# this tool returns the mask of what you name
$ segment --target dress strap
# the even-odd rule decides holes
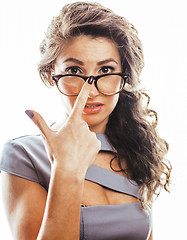
[[[106,169],[93,164],[88,169],[86,174],[85,179],[99,184],[110,189],[123,193],[130,195],[134,197],[138,198],[138,195],[139,187],[136,182],[125,177],[116,173]]]
[[[96,136],[99,141],[100,139],[101,144],[101,148],[100,150],[108,151],[117,152],[115,148],[111,145],[107,136],[105,135],[107,134],[98,134],[97,132]]]

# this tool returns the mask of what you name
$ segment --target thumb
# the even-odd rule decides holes
[[[26,110],[25,112],[32,120],[35,124],[40,130],[46,139],[48,139],[50,134],[52,133],[52,131],[48,126],[42,116],[38,113],[32,110]]]

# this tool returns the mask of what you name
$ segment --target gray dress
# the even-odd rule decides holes
[[[142,209],[140,203],[136,202],[137,203],[132,203],[117,205],[105,205],[87,206],[81,205],[80,230],[80,240],[144,240],[148,239],[151,231],[152,220],[151,213],[151,209],[147,207],[146,211]],[[48,191],[51,169],[51,165],[46,152],[42,139],[40,135],[34,135],[32,136],[28,135],[11,140],[5,143],[0,159],[0,170],[7,172],[12,174],[38,183]],[[133,196],[134,197],[138,198],[138,193],[139,187],[135,182],[109,170],[93,165],[88,168],[85,178],[88,180],[115,191]],[[116,151],[110,144],[105,134],[97,134],[97,138],[101,141],[101,150],[106,151]]]

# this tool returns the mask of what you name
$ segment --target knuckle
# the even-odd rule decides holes
[[[80,128],[81,126],[84,130],[85,129],[87,135],[90,131],[88,125],[85,121],[81,121],[80,124]]]
[[[92,140],[94,145],[98,151],[99,151],[101,147],[101,143],[100,140],[98,140],[95,133],[93,132],[91,132]]]
[[[101,143],[98,139],[97,144],[97,149],[100,150],[101,148]]]
[[[90,132],[91,138],[92,136],[93,141],[96,141],[97,139],[96,134],[94,132]]]

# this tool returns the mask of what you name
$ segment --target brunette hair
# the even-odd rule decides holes
[[[156,129],[157,121],[157,113],[148,108],[150,99],[144,90],[138,89],[140,82],[139,77],[144,65],[144,60],[141,41],[139,40],[137,31],[129,21],[123,17],[119,16],[109,9],[97,3],[83,2],[78,2],[65,5],[58,16],[54,17],[47,30],[45,37],[40,46],[40,50],[42,58],[38,66],[38,71],[43,82],[50,87],[50,77],[53,64],[68,40],[76,36],[83,35],[88,35],[92,37],[105,37],[110,39],[115,42],[120,54],[122,67],[122,71],[130,76],[127,82],[128,90],[125,88],[119,95],[119,100],[114,110],[110,116],[106,128],[106,133],[111,143],[116,149],[118,153],[118,159],[121,170],[128,174],[130,179],[135,180],[140,187],[140,198],[143,209],[148,204],[152,203],[154,194],[158,195],[161,187],[168,191],[170,177],[171,167],[170,163],[165,161],[164,157],[168,150],[168,143],[159,136]],[[128,169],[121,168],[121,162],[125,160]],[[147,103],[145,107],[143,101],[147,97]]]

